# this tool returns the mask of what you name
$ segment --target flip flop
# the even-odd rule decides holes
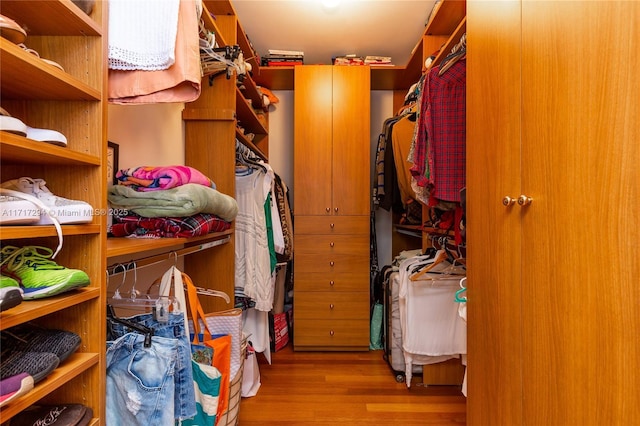
[[[12,418],[10,425],[20,425],[45,424],[49,426],[77,426],[84,418],[88,408],[80,404],[60,404],[58,405],[51,405],[33,406],[23,411]]]
[[[23,43],[26,39],[27,35],[25,30],[21,27],[13,20],[5,16],[0,14],[0,36],[16,44]]]

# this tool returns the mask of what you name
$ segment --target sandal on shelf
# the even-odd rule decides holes
[[[21,27],[12,19],[0,14],[0,36],[16,44],[23,43],[26,39],[27,35],[25,30]]]
[[[61,65],[54,61],[40,57],[39,53],[35,50],[27,47],[27,46],[22,43],[21,43],[17,45],[29,53],[33,54],[34,55],[46,63],[55,67],[63,71],[64,72],[65,71],[63,67]]]

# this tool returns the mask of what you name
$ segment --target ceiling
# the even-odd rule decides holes
[[[343,0],[335,7],[327,7],[319,0],[231,0],[243,28],[259,55],[264,56],[271,49],[304,51],[304,64],[331,64],[332,57],[346,54],[385,56],[390,56],[394,65],[405,65],[422,34],[435,0]]]

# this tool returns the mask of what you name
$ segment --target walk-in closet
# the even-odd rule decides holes
[[[640,317],[636,312],[640,254],[639,210],[640,69],[640,1],[449,0],[1,0],[0,19],[0,425],[183,426],[315,425],[626,426],[640,424],[640,408],[634,393],[640,385]]]

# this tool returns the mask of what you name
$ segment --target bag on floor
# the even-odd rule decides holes
[[[196,405],[197,412],[194,418],[183,420],[180,424],[183,426],[215,426],[217,418],[220,398],[220,390],[222,377],[218,369],[210,365],[201,364],[192,360],[193,377],[194,381]]]
[[[256,353],[253,347],[249,343],[247,346],[246,357],[244,361],[244,370],[242,380],[241,397],[251,397],[256,395],[261,385],[260,376]]]

